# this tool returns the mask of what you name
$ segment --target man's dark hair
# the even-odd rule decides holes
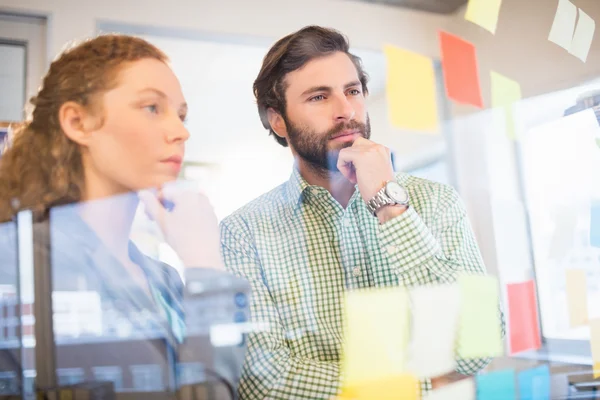
[[[281,146],[288,147],[287,139],[277,136],[270,126],[267,114],[267,109],[272,108],[285,117],[286,104],[285,99],[285,93],[286,87],[285,78],[288,73],[299,69],[312,60],[338,52],[342,52],[348,55],[356,67],[364,94],[368,93],[367,85],[368,75],[363,71],[361,59],[349,52],[349,41],[343,34],[335,30],[317,26],[308,26],[281,39],[273,45],[263,60],[262,67],[254,83],[253,88],[262,124],[277,141]]]

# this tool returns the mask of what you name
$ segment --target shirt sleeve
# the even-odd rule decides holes
[[[381,225],[380,230],[381,243],[388,252],[391,268],[401,268],[405,270],[419,267],[424,268],[436,277],[440,283],[449,283],[454,282],[459,274],[486,274],[486,270],[462,200],[456,191],[449,186],[440,185],[441,191],[438,196],[427,196],[427,198],[437,198],[436,212],[431,213],[431,222],[427,225],[417,212],[414,207],[410,207],[401,215]],[[457,372],[467,375],[472,375],[484,368],[492,360],[488,358],[464,359],[457,352]],[[499,323],[504,337],[505,331],[505,323],[503,314],[499,308]],[[421,204],[420,208],[428,211],[426,207],[433,208],[433,204]]]
[[[291,353],[288,339],[277,308],[264,281],[260,262],[248,232],[244,232],[244,224],[226,219],[221,225],[221,242],[223,258],[227,269],[236,275],[249,281],[252,291],[250,308],[252,321],[259,330],[249,333],[247,342],[248,348],[238,391],[241,399],[328,399],[337,394],[339,390],[339,363],[321,361],[297,357]]]

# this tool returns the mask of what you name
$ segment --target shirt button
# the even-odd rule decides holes
[[[344,219],[343,222],[344,227],[347,227],[348,228],[352,226],[352,222],[348,219]]]
[[[361,276],[362,272],[360,268],[359,267],[355,267],[352,272],[354,277],[358,277]]]
[[[395,246],[387,246],[386,250],[389,255],[391,255],[395,254],[397,250]]]

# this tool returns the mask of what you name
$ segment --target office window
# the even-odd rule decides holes
[[[178,381],[180,385],[185,385],[192,384],[205,381],[206,379],[204,372],[203,363],[182,363],[178,365],[177,364]]]
[[[164,389],[162,371],[159,365],[151,364],[153,365],[134,365],[130,366],[131,373],[133,377],[133,389],[141,391],[156,391]]]
[[[113,382],[115,390],[119,390],[123,387],[122,371],[121,367],[115,366],[99,366],[97,367],[93,367],[92,369],[95,379],[101,381],[108,381]]]
[[[71,385],[79,383],[84,381],[85,377],[85,371],[81,368],[57,368],[57,374],[58,384],[62,386],[63,385]]]
[[[8,372],[0,372],[0,394],[14,394],[19,392],[19,383],[15,372],[10,371]]]

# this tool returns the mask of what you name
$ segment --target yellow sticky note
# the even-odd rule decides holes
[[[499,13],[501,6],[502,0],[470,0],[467,9],[465,16],[465,19],[478,25],[495,35]]]
[[[461,296],[461,304],[458,340],[458,353],[461,358],[495,357],[503,354],[503,346],[501,334],[501,326],[499,314],[499,292],[497,280],[493,277],[487,276],[463,275],[458,280]]]
[[[594,378],[600,377],[600,319],[594,319],[590,321],[590,340],[591,348],[593,363],[593,372]]]
[[[570,327],[575,327],[588,324],[588,310],[587,287],[586,271],[582,269],[566,269],[566,286],[567,302],[569,313],[569,317]]]
[[[519,83],[494,71],[491,71],[491,81],[492,103],[493,108],[502,108],[505,118],[507,134],[510,139],[515,140],[516,138],[514,115],[514,104],[522,98],[521,88]]]
[[[343,387],[353,387],[379,380],[395,377],[404,374],[406,350],[408,343],[408,331],[409,317],[408,296],[405,290],[401,288],[366,290],[348,292],[345,301],[345,338],[342,365]]]
[[[424,56],[386,44],[383,49],[387,59],[387,87],[388,111],[391,123],[395,127],[408,130],[432,133],[437,133],[438,125],[437,95],[434,70],[432,60]]]
[[[361,400],[395,400],[399,399],[406,400],[416,400],[420,399],[420,384],[417,378],[408,374],[397,376],[375,381],[344,389],[342,392],[342,398],[346,399]]]

